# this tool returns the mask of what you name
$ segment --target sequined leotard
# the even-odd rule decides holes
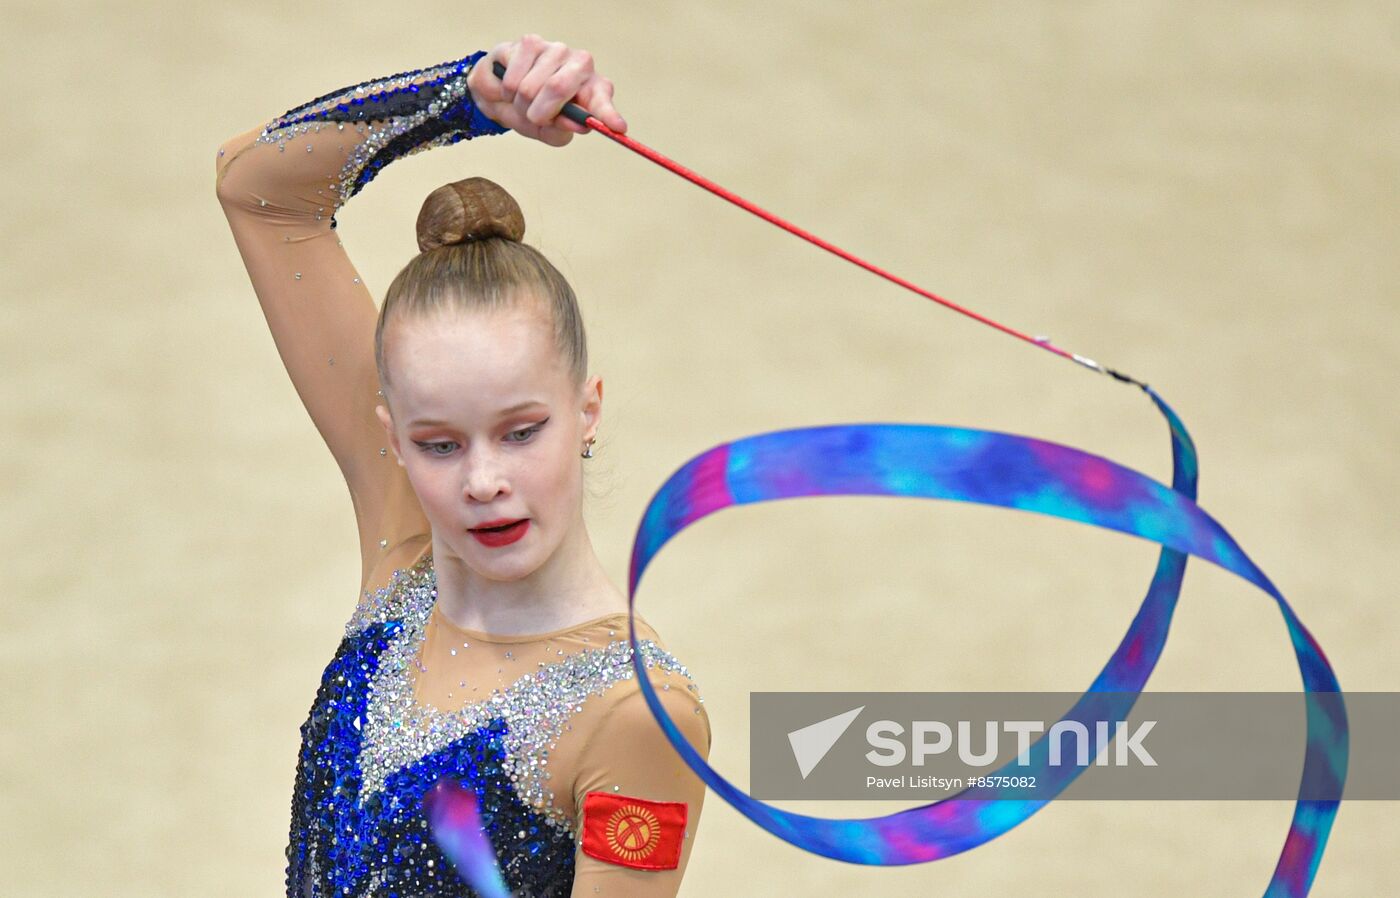
[[[403,470],[388,453],[373,409],[381,400],[373,356],[375,304],[337,237],[335,213],[387,164],[416,152],[506,130],[476,110],[465,82],[475,55],[341,88],[224,142],[216,158],[216,191],[278,349],[302,401],[347,480],[357,518],[363,566],[361,596],[301,729],[286,869],[287,896],[471,896],[429,834],[421,800],[437,777],[446,773],[478,789],[485,824],[509,887],[519,896],[674,896],[685,870],[705,790],[659,730],[633,678],[626,614],[614,614],[544,634],[502,636],[465,629],[450,621],[437,605],[430,529]],[[707,756],[711,731],[697,685],[640,615],[637,633],[650,678],[674,720],[697,751]],[[618,818],[629,824],[627,845],[616,841]]]

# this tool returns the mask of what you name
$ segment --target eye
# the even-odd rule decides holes
[[[445,456],[451,453],[451,448],[446,451],[440,452],[435,450],[444,447],[449,447],[455,448],[456,444],[454,441],[428,442],[415,441],[415,444],[426,454],[434,456]]]
[[[518,443],[523,443],[528,442],[535,433],[542,429],[549,419],[547,418],[532,426],[511,432],[508,436],[507,442]]]

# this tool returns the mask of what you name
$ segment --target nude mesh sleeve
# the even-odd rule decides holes
[[[386,555],[429,528],[405,475],[389,449],[373,408],[381,402],[373,352],[377,305],[338,238],[336,211],[366,187],[384,167],[405,156],[480,136],[508,131],[477,111],[465,82],[473,64],[486,54],[482,51],[457,60],[348,85],[305,102],[222,143],[216,154],[216,193],[281,358],[298,395],[347,480],[359,527],[365,581],[373,569],[387,570]]]
[[[705,784],[685,763],[655,721],[640,690],[631,684],[620,688],[585,740],[578,762],[573,791],[577,823],[582,828],[584,800],[590,790],[660,801],[687,803],[687,822],[678,867],[665,870],[643,870],[611,863],[583,853],[581,835],[572,895],[595,898],[672,898],[679,890],[697,830],[705,793]],[[664,707],[683,735],[702,757],[708,759],[711,739],[710,721],[697,694],[684,688],[684,680],[654,673],[651,681]]]

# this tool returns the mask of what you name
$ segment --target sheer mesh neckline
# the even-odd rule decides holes
[[[624,628],[628,615],[624,612],[615,612],[549,631],[521,634],[499,634],[463,627],[448,619],[435,601],[431,612],[438,626],[447,627],[454,632],[463,634],[482,642],[495,643],[522,643],[539,641],[597,627],[609,621],[619,621]],[[639,615],[638,622],[643,623]]]
[[[615,629],[626,628],[627,612],[613,612],[549,631],[520,634],[498,634],[460,626],[447,617],[435,599],[430,612],[436,624],[482,642],[502,644],[535,642],[600,627],[607,622],[615,622]],[[433,566],[431,541],[414,564],[425,564],[435,586],[436,572]],[[649,628],[649,623],[638,613],[636,617],[639,629]]]

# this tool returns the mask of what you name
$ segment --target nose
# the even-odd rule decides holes
[[[465,500],[485,503],[493,500],[503,494],[509,494],[509,488],[501,466],[491,452],[487,451],[464,455],[462,474],[462,487]]]

